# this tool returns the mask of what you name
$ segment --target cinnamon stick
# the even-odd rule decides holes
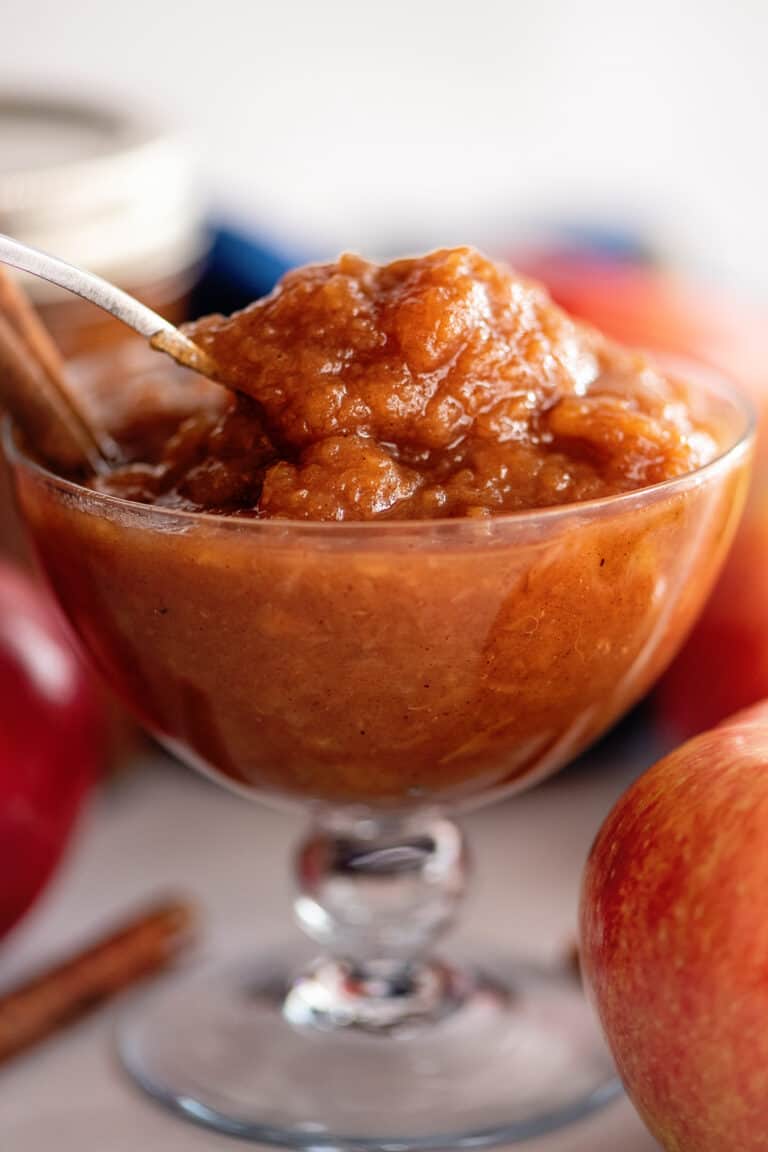
[[[565,959],[568,972],[580,981],[582,976],[581,969],[581,960],[579,947],[578,943],[574,941],[568,947]]]
[[[48,463],[67,472],[82,469],[102,471],[107,458],[115,454],[114,444],[96,435],[79,409],[67,384],[62,360],[51,338],[24,291],[0,265],[0,404],[8,410],[22,429],[32,448]]]
[[[188,904],[174,901],[151,907],[77,953],[27,982],[0,996],[0,1065],[84,1015],[138,981],[169,966],[194,937],[195,916]]]
[[[19,284],[4,267],[0,264],[0,311],[37,359],[49,379],[58,382],[65,388],[63,363],[59,351],[31,301]]]

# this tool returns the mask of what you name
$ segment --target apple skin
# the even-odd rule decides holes
[[[768,477],[765,473],[765,460],[758,460],[744,516],[718,582],[703,613],[686,643],[655,689],[655,710],[660,729],[665,737],[675,742],[708,729],[736,711],[768,697],[768,589],[764,575],[768,569],[768,507],[762,508],[768,494]]]
[[[580,909],[581,961],[585,985],[594,1003],[626,1090],[651,1132],[668,1152],[754,1152],[768,1148],[768,918],[762,914],[768,888],[768,701],[689,741],[651,768],[621,798],[600,830],[585,870]]]
[[[0,937],[4,936],[32,905],[53,872],[65,848],[87,792],[103,765],[106,743],[104,699],[78,653],[55,604],[43,588],[8,564],[0,564]]]

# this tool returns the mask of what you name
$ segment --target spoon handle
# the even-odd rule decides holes
[[[150,338],[160,330],[171,327],[162,317],[120,289],[94,274],[76,267],[58,258],[4,235],[0,233],[0,260],[18,269],[46,280],[80,296],[112,314],[144,336]]]
[[[0,233],[0,261],[25,272],[46,280],[81,297],[106,311],[151,341],[155,347],[167,352],[180,363],[206,374],[211,374],[211,365],[204,352],[164,318],[121,289],[91,272],[74,266],[63,260]]]

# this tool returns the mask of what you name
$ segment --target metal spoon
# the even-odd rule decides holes
[[[106,311],[148,339],[153,347],[166,353],[181,365],[215,379],[216,368],[212,358],[168,321],[124,291],[100,277],[65,261],[0,233],[0,261],[20,270],[44,279],[85,299]]]

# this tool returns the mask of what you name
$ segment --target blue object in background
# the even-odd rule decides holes
[[[298,244],[288,245],[227,222],[214,221],[211,229],[212,245],[203,276],[192,297],[190,317],[202,316],[209,312],[234,312],[269,292],[289,269],[318,258],[319,253],[310,251]],[[559,258],[590,259],[608,263],[652,264],[657,255],[648,239],[629,227],[607,226],[601,227],[576,221],[557,220],[530,226],[519,231],[518,242],[540,248]],[[498,249],[514,259],[515,242],[500,235]]]
[[[548,250],[560,254],[564,257],[587,258],[611,264],[650,265],[657,262],[659,254],[651,240],[645,235],[629,226],[584,224],[565,220],[556,224],[546,244]]]
[[[212,227],[212,244],[203,276],[194,293],[190,312],[193,317],[213,312],[231,313],[271,291],[275,284],[286,271],[313,258],[307,251],[289,250],[255,233],[242,231],[230,225],[215,223]]]
[[[215,220],[211,227],[212,244],[203,278],[194,293],[190,313],[192,317],[213,312],[228,314],[269,293],[280,278],[289,269],[318,258],[318,254],[300,245],[286,245],[261,233],[242,229],[231,223]],[[609,263],[649,264],[655,262],[658,255],[646,237],[629,227],[593,224],[564,220],[531,223],[516,232],[524,251],[533,249],[579,260],[588,258]],[[497,246],[488,245],[490,252],[501,251],[514,259],[515,237],[506,238],[501,229]],[[403,250],[415,250],[412,238]],[[401,254],[393,251],[392,258]]]

